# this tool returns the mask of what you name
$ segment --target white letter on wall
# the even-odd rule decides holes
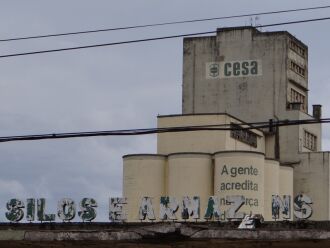
[[[190,215],[193,219],[199,219],[200,217],[200,198],[196,196],[194,196],[191,200],[189,196],[184,196],[182,202],[182,209],[181,213],[182,219],[189,219]]]
[[[151,198],[149,197],[144,197],[141,199],[141,203],[139,209],[139,220],[145,220],[147,217],[150,220],[154,220],[156,219],[155,216],[152,204]]]
[[[309,205],[313,203],[311,198],[309,196],[302,194],[300,194],[296,196],[294,200],[294,214],[296,218],[301,219],[307,219],[311,217],[313,212],[312,207]]]
[[[128,218],[124,210],[123,212],[123,205],[126,204],[127,204],[127,198],[110,198],[109,211],[109,219],[114,222],[121,222],[126,220]]]
[[[282,213],[283,217],[283,219],[290,219],[291,217],[291,196],[287,195],[283,195],[283,200],[277,195],[272,195],[272,218],[275,219],[275,220],[280,218],[280,214]]]
[[[237,211],[241,208],[241,206],[245,204],[245,197],[236,195],[237,196],[227,196],[226,198],[226,202],[230,204],[231,206],[228,210],[226,214],[226,218],[229,219],[243,219],[246,213],[240,212]]]
[[[175,214],[177,211],[179,207],[179,205],[175,197],[161,197],[160,200],[160,219],[163,220],[169,219],[172,220],[176,220],[177,218]]]

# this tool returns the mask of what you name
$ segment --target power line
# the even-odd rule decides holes
[[[33,55],[47,53],[59,52],[63,51],[76,50],[92,48],[110,46],[135,43],[143,42],[160,40],[177,38],[184,37],[199,35],[204,35],[214,33],[217,31],[207,31],[205,32],[193,33],[187,34],[183,34],[166,36],[149,38],[134,40],[115,42],[90,45],[83,46],[71,47],[55,49],[36,51],[20,53],[1,55],[0,58],[16,57],[18,56]],[[309,19],[287,22],[277,23],[261,25],[258,25],[258,28],[285,25],[296,24],[301,23],[312,22],[328,20],[330,19],[330,17],[325,17],[323,18]]]
[[[0,143],[8,142],[13,141],[20,141],[52,139],[62,139],[84,137],[109,136],[122,136],[141,135],[161,133],[176,132],[199,131],[224,131],[239,130],[262,129],[267,128],[270,130],[276,127],[310,124],[326,123],[330,123],[330,118],[326,118],[318,120],[316,119],[298,120],[282,120],[278,121],[270,120],[267,122],[241,123],[222,124],[214,125],[186,126],[162,128],[135,129],[123,130],[100,131],[82,132],[61,133],[41,134],[33,135],[11,136],[0,137]]]
[[[266,12],[262,12],[246,14],[236,15],[217,17],[197,19],[168,22],[150,24],[138,25],[120,27],[91,30],[81,31],[62,33],[50,34],[30,36],[21,37],[17,37],[4,39],[0,39],[0,42],[16,41],[21,40],[36,39],[54,37],[63,36],[76,35],[92,33],[105,32],[111,31],[124,30],[142,28],[160,26],[180,24],[188,23],[203,22],[208,21],[228,19],[246,17],[254,16],[259,15],[267,15],[284,13],[304,11],[330,8],[330,6],[316,6],[318,7],[300,8],[296,9],[282,10]]]
[[[109,43],[98,44],[83,46],[65,48],[46,50],[29,52],[13,54],[3,55],[0,56],[0,58],[4,58],[11,57],[19,56],[32,55],[46,53],[58,52],[72,50],[84,49],[91,48],[109,46],[126,44],[142,42],[160,40],[176,38],[198,35],[203,35],[208,34],[215,33],[215,31],[209,31],[207,32],[194,33],[188,34],[184,34],[167,36],[150,38],[134,40],[125,41]]]

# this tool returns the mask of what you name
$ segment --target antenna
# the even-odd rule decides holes
[[[256,29],[259,29],[257,30],[262,31],[262,27],[260,26],[262,26],[260,21],[260,17],[259,16],[255,16],[254,21],[255,19],[255,25]]]
[[[250,17],[250,26],[253,26],[253,17]]]

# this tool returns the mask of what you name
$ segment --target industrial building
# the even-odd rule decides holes
[[[274,129],[243,129],[252,123],[273,120],[317,120],[321,118],[321,105],[313,105],[313,115],[308,114],[308,47],[288,32],[263,32],[254,27],[219,28],[215,36],[208,36],[185,38],[183,46],[183,74],[182,115],[158,116],[158,128],[197,126],[206,126],[215,127],[223,125],[238,128],[230,130],[205,130],[181,132],[166,132],[157,134],[157,154],[132,154],[123,156],[123,196],[127,198],[128,222],[138,221],[140,202],[143,197],[151,197],[156,220],[160,222],[159,213],[161,196],[171,196],[181,201],[184,196],[193,197],[200,196],[200,220],[204,221],[204,216],[210,195],[218,197],[221,210],[225,213],[228,208],[227,196],[236,195],[244,195],[245,201],[240,211],[247,213],[262,214],[266,220],[272,220],[272,195],[291,195],[291,207],[294,196],[298,194],[307,194],[313,201],[313,211],[312,220],[330,220],[329,163],[329,152],[321,152],[321,124],[313,124],[282,126]],[[179,210],[176,217],[182,221]],[[292,215],[287,218],[293,220]]]
[[[279,120],[319,120],[321,116],[321,105],[313,105],[313,115],[308,115],[308,47],[287,32],[262,32],[253,27],[218,28],[216,36],[188,38],[184,39],[182,115],[158,116],[158,129],[165,131],[157,133],[157,154],[131,154],[123,156],[123,198],[115,198],[109,205],[110,222],[75,222],[0,223],[0,247],[137,247],[287,247],[330,247],[329,196],[329,152],[321,152],[321,124],[314,124],[255,127],[256,122],[275,122]],[[305,194],[313,199],[313,214],[309,221],[296,221],[294,216],[281,214],[280,218],[294,221],[273,221],[272,195],[290,196],[289,203],[293,206],[293,197],[298,194]],[[238,214],[243,213],[261,214],[267,222],[258,223],[256,230],[241,230],[237,228],[242,216],[231,222],[224,221],[231,205],[227,198],[234,195],[245,197]],[[165,220],[161,213],[168,195],[180,201],[180,208],[167,222],[151,223]],[[153,213],[154,217],[145,218],[144,223],[132,223],[141,220],[141,203],[147,197],[151,204],[149,209],[142,209]],[[189,197],[192,203],[199,201],[199,216],[185,212],[187,206],[184,197]],[[210,200],[218,199],[219,216],[209,216]],[[164,132],[173,127],[180,132]],[[125,213],[123,206],[127,214],[126,223],[122,221]]]

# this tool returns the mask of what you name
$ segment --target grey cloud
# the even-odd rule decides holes
[[[156,114],[175,114],[181,112],[182,52],[182,39],[169,40],[51,54],[21,57],[0,60],[0,136],[6,135],[139,128],[156,127]],[[71,197],[77,202],[84,196],[95,197],[99,202],[99,221],[107,221],[108,197],[121,195],[122,179],[122,154],[156,152],[156,135],[137,137],[102,137],[62,140],[4,143],[0,145],[0,164],[1,168],[0,183],[0,221],[4,221],[5,203],[12,197],[46,197],[49,212],[55,212],[57,201],[63,197]],[[308,6],[327,5],[327,1],[270,1],[266,3],[260,0],[248,1],[187,1],[80,1],[8,1],[3,3],[0,12],[0,23],[1,37],[13,37],[23,35],[53,33],[107,27],[111,27],[218,16]],[[122,31],[76,37],[67,37],[21,42],[0,43],[0,54],[116,41],[173,34],[214,30],[218,27],[249,24],[249,18],[237,19],[127,31]],[[319,103],[324,104],[324,116],[329,116],[328,96],[329,62],[329,36],[327,32],[329,22],[286,26],[266,29],[267,30],[288,30],[309,45],[310,104]],[[261,16],[260,23],[279,22],[296,18],[301,19],[329,14],[326,10],[317,15],[313,12],[300,14]],[[324,150],[330,147],[328,126],[325,126]]]

